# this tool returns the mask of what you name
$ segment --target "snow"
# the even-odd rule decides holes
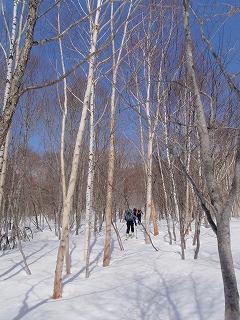
[[[118,221],[118,228],[123,241],[124,251],[120,250],[115,231],[112,229],[112,250],[110,263],[109,267],[102,267],[105,231],[104,227],[101,232],[91,238],[92,246],[91,254],[90,277],[85,279],[84,242],[84,226],[82,226],[78,236],[72,234],[70,238],[70,249],[72,266],[71,270],[72,274],[68,276],[63,275],[63,298],[56,300],[51,299],[58,246],[59,242],[53,231],[46,228],[43,232],[35,232],[33,241],[22,243],[31,274],[27,276],[19,249],[0,251],[0,288],[1,296],[0,319],[5,320],[31,319],[66,320],[104,320],[187,320],[219,320],[224,318],[224,302],[222,278],[217,249],[216,237],[211,229],[202,227],[201,232],[201,246],[198,259],[194,260],[194,247],[192,243],[193,234],[189,235],[187,240],[186,259],[181,259],[181,250],[179,241],[169,246],[166,222],[162,221],[159,225],[159,233],[157,237],[152,236],[152,240],[158,251],[154,249],[152,245],[146,245],[144,241],[144,234],[141,226],[137,227],[138,238],[130,239],[125,242],[125,223]],[[240,281],[240,251],[239,247],[240,233],[240,221],[233,219],[231,223],[232,247],[236,274],[239,287]]]

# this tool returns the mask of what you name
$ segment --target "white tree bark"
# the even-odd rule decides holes
[[[152,212],[152,158],[153,142],[152,121],[150,111],[150,100],[151,78],[151,62],[149,56],[146,62],[147,66],[147,91],[145,109],[146,114],[147,118],[148,129],[147,154],[147,162],[146,160],[147,166],[146,187],[147,187],[146,192],[146,208],[145,229],[146,227],[145,242],[150,245],[150,240],[148,235],[150,234],[150,220]]]
[[[177,219],[179,219],[179,214],[180,214],[178,201],[177,196],[177,188],[176,188],[174,176],[173,171],[172,164],[169,147],[169,135],[167,125],[167,113],[166,106],[164,106],[164,118],[163,125],[165,137],[166,151],[168,167],[169,170],[171,183],[173,196],[174,212],[172,213],[172,217],[173,221]],[[174,239],[175,237],[175,230],[174,232]],[[184,252],[182,249],[182,253],[184,254]]]
[[[166,209],[165,215],[167,222],[167,226],[169,237],[169,244],[172,245],[172,236],[170,223],[171,219],[171,216],[169,214],[168,201],[168,197],[166,187],[165,180],[162,167],[160,155],[159,149],[159,145],[157,142],[157,146],[158,160],[159,166],[162,182],[163,189],[165,202],[165,211]]]
[[[86,209],[85,226],[86,224],[85,231],[85,251],[84,251],[86,262],[86,268],[85,277],[88,278],[89,276],[90,253],[90,246],[91,232],[92,216],[91,218],[92,211],[93,189],[94,167],[94,85],[93,83],[91,95],[90,112],[90,130],[89,153],[89,157],[88,176],[87,180],[86,203]]]
[[[4,112],[6,105],[7,100],[9,97],[11,85],[12,74],[13,70],[15,70],[18,63],[19,58],[20,42],[22,36],[23,30],[23,25],[24,13],[26,6],[26,2],[21,3],[22,7],[21,13],[19,17],[18,12],[18,7],[19,1],[14,1],[13,12],[12,26],[12,30],[11,37],[9,33],[2,1],[1,3],[2,9],[2,13],[4,17],[5,26],[9,37],[9,41],[10,45],[8,57],[6,52],[2,46],[4,51],[6,59],[7,69],[6,84],[2,112]],[[11,125],[10,125],[4,142],[0,149],[0,208],[2,208],[3,194],[6,175],[8,154],[8,150],[9,146],[11,131]]]
[[[68,110],[68,106],[67,85],[67,80],[65,77],[63,80],[63,94],[64,96],[63,107],[61,107],[62,117],[61,139],[60,150],[60,160],[61,178],[62,192],[62,196],[63,208],[66,198],[66,184],[65,163],[64,155],[65,145],[65,134],[66,122]],[[66,274],[70,274],[71,273],[69,250],[69,237],[66,244],[65,260],[66,258]],[[65,74],[65,66],[63,53],[62,44],[62,40],[60,36],[59,38],[59,47],[61,62],[62,69],[62,73]],[[60,12],[60,2],[58,5],[59,10],[58,11],[58,34],[60,35],[61,33]]]
[[[71,172],[65,200],[63,209],[62,228],[62,233],[58,251],[58,253],[55,274],[53,297],[55,299],[62,297],[62,274],[64,258],[66,251],[66,246],[68,242],[69,232],[69,224],[73,198],[76,183],[80,151],[82,143],[83,135],[87,118],[87,114],[91,95],[91,91],[94,79],[94,65],[96,57],[93,54],[89,60],[89,68],[88,72],[87,85],[84,98],[81,118],[77,135],[75,145],[72,162]],[[98,9],[95,15],[94,24],[91,31],[92,35],[92,40],[90,49],[90,53],[95,52],[99,30],[99,26],[100,8],[102,0],[98,0],[97,5]]]
[[[63,107],[61,107],[62,117],[61,141],[60,150],[60,154],[61,172],[62,192],[63,201],[64,200],[66,196],[66,186],[65,165],[64,157],[65,141],[65,136],[66,120],[68,111],[68,107],[67,86],[67,80],[65,77],[63,80],[63,92],[64,96]],[[65,71],[65,66],[63,53],[62,46],[62,40],[60,36],[59,38],[59,47],[61,62],[62,68],[62,72],[64,75]],[[58,34],[62,33],[61,32],[60,26],[60,19],[59,10],[58,13]],[[59,2],[59,6],[60,8],[60,4]]]
[[[26,25],[26,32],[25,37],[23,41],[23,45],[20,52],[18,62],[15,68],[14,72],[11,76],[11,81],[9,89],[8,87],[8,92],[5,96],[6,100],[5,104],[5,109],[4,109],[0,118],[0,145],[3,145],[6,136],[10,126],[12,119],[14,113],[18,102],[20,97],[20,91],[19,89],[22,83],[23,78],[26,68],[27,63],[33,43],[33,39],[34,31],[37,19],[38,0],[29,0],[28,5],[28,11]]]
[[[5,51],[7,67],[6,83],[4,96],[2,112],[4,113],[6,106],[7,99],[9,98],[10,90],[11,86],[12,74],[14,55],[14,47],[16,39],[17,16],[17,11],[19,2],[18,0],[14,0],[13,8],[12,27],[11,36],[9,40],[10,44],[8,56]],[[9,129],[6,138],[4,142],[0,147],[0,208],[2,207],[3,189],[4,184],[5,180],[6,168],[7,156],[8,146],[10,134],[10,127]],[[1,3],[3,16],[4,15],[5,17],[5,15],[3,7],[3,3]],[[6,29],[8,28],[6,24]],[[21,30],[18,31],[21,32]]]
[[[146,230],[145,239],[146,244],[150,244],[151,242],[148,235],[150,234],[150,221],[151,215],[153,218],[152,210],[153,206],[152,187],[152,173],[153,151],[153,141],[159,119],[158,118],[160,107],[158,104],[156,112],[154,115],[154,119],[151,113],[150,101],[151,83],[151,67],[152,63],[151,59],[151,55],[149,55],[146,62],[147,66],[146,67],[147,80],[146,87],[146,98],[145,111],[147,119],[148,138],[147,143],[147,153],[146,170],[147,168],[146,177],[146,183],[147,187],[146,194],[146,215],[145,226]],[[157,230],[156,223],[156,215],[153,222],[155,225],[155,230]],[[147,43],[147,47],[147,48],[150,53],[150,45]],[[148,43],[151,39],[146,39]],[[157,233],[159,231],[154,231]]]
[[[113,55],[112,64],[112,79],[111,104],[110,135],[110,146],[108,158],[108,173],[107,186],[106,209],[106,234],[104,250],[103,265],[105,267],[109,265],[110,259],[111,230],[112,212],[112,201],[114,174],[115,150],[114,141],[115,137],[114,133],[115,127],[115,108],[116,110],[115,102],[117,79],[117,74],[120,63],[123,46],[127,32],[127,28],[131,12],[132,6],[132,0],[130,1],[127,18],[125,23],[122,37],[120,46],[117,55],[115,47],[114,32],[114,2],[112,2],[111,7],[111,22],[112,44],[112,57]]]
[[[219,188],[219,186],[214,175],[214,168],[211,156],[211,148],[208,129],[201,98],[194,69],[194,64],[192,50],[192,41],[189,20],[189,0],[183,0],[183,9],[184,29],[186,46],[185,50],[188,74],[189,78],[189,84],[194,97],[197,120],[196,122],[200,140],[201,159],[203,164],[203,173],[206,181],[209,194],[216,218],[217,224],[217,235],[218,249],[220,260],[225,296],[225,320],[240,320],[239,303],[239,296],[233,262],[231,249],[230,228],[230,217],[231,209],[236,192],[239,186],[240,168],[240,139],[239,128],[238,131],[237,152],[236,157],[235,170],[231,189],[228,197],[225,203],[223,202]]]
[[[186,194],[185,213],[185,226],[186,232],[187,232],[191,231],[191,227],[192,211],[190,205],[190,198],[191,194],[190,183],[189,179],[186,177]],[[187,116],[187,107],[184,114],[185,118],[185,129],[186,145],[185,150],[186,154],[185,157],[186,169],[188,173],[190,170],[191,150],[190,152],[191,138],[190,131],[189,127],[190,121],[188,125]],[[189,110],[189,118],[191,118],[191,114],[192,114],[191,110]]]

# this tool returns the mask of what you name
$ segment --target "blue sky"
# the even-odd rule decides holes
[[[239,73],[240,69],[240,58],[239,54],[240,50],[240,39],[239,35],[240,19],[240,10],[234,10],[234,8],[240,7],[240,1],[231,1],[233,0],[223,1],[210,0],[208,1],[203,0],[199,1],[192,1],[192,6],[194,10],[203,22],[204,30],[205,34],[214,46],[214,50],[218,53],[218,48],[222,53],[222,57],[223,61],[229,62],[228,67],[227,67],[230,74]],[[199,26],[195,19],[194,22],[195,26],[192,26],[192,29],[199,33]]]
[[[239,32],[240,10],[232,14],[228,14],[230,9],[240,7],[240,1],[231,1],[201,0],[199,1],[192,1],[191,3],[195,12],[204,20],[204,29],[209,39],[211,39],[216,51],[221,50],[221,56],[227,63],[227,69],[230,74],[238,74],[240,71],[240,59],[239,55],[240,49]],[[44,74],[40,73],[37,76],[35,80],[41,82],[45,77],[52,78],[56,78],[57,73],[55,67],[60,64],[58,54],[58,42],[49,44],[45,44],[37,47],[34,47],[32,53],[36,55],[40,61],[41,65],[45,72]],[[41,18],[42,22],[37,25],[38,27],[42,27],[41,31],[36,28],[36,40],[51,37],[54,33],[48,25],[44,23],[45,19]],[[81,54],[76,51],[65,49],[67,68],[76,63],[77,59],[81,59]],[[81,50],[83,54],[89,50],[88,46],[89,36],[88,39],[84,44],[80,40],[73,43],[78,47],[75,49]],[[30,138],[30,146],[36,150],[39,150],[38,137],[38,132]],[[192,26],[193,38],[195,39],[199,39],[199,27],[195,20]],[[84,25],[75,33],[73,33],[73,39],[77,40],[78,34],[79,36],[84,29]],[[9,0],[3,0],[3,4],[5,4],[6,9],[11,9],[9,5]],[[0,22],[1,34],[4,34],[3,20],[1,18]],[[70,18],[70,12],[66,9],[61,18],[68,16]],[[111,51],[108,47],[108,51],[104,51],[104,55],[109,56]],[[45,6],[51,5],[52,1],[44,1]],[[9,11],[8,19],[11,19],[11,12]],[[107,38],[109,34],[105,34],[103,39]],[[65,20],[65,23],[71,23],[70,20]],[[106,64],[104,68],[108,69],[109,65]],[[55,86],[50,89],[56,91]],[[119,6],[118,1],[114,6]],[[84,68],[87,68],[87,63],[85,63]],[[202,44],[200,44],[202,50],[204,50]],[[1,54],[0,59],[3,60],[3,56]],[[102,79],[103,85],[106,81]],[[3,36],[0,41],[4,41]],[[79,14],[75,11],[76,16]],[[178,4],[182,4],[180,0]],[[41,130],[37,127],[37,131]]]

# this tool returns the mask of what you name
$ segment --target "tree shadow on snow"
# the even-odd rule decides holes
[[[157,270],[154,272],[159,276],[154,279],[158,282],[159,291],[154,290],[151,288],[151,284],[146,285],[146,278],[139,281],[137,290],[138,294],[137,300],[141,302],[138,307],[139,309],[138,319],[159,320],[183,320],[190,319],[195,320],[218,319],[218,315],[215,314],[215,310],[219,310],[219,300],[215,298],[217,294],[206,292],[206,285],[198,285],[191,275],[185,275],[178,277],[175,276],[166,278],[163,273],[162,273]],[[223,293],[219,292],[218,297]],[[154,283],[154,288],[157,288]]]
[[[18,274],[22,271],[26,269],[25,268],[20,251],[19,253],[19,257],[20,255],[21,259],[18,263],[14,262],[13,261],[13,266],[4,272],[5,273],[0,274],[0,278],[1,278],[7,275],[12,271],[20,266],[21,266],[21,269],[17,270],[16,271],[16,272],[10,275],[6,278],[2,279],[5,280],[7,280],[14,277],[14,276]],[[26,257],[28,263],[28,259],[36,254],[36,253],[41,252],[42,252],[43,248],[47,247],[46,246],[46,244],[44,245],[36,251],[33,252]],[[29,263],[29,266],[35,262],[36,261],[40,259],[40,257],[33,262]],[[43,256],[48,255],[45,252]],[[51,252],[52,250],[48,251]]]
[[[17,316],[12,319],[13,320],[18,320],[23,318],[32,311],[36,309],[40,306],[45,304],[52,299],[49,299],[51,298],[42,300],[38,303],[29,308],[28,305],[27,301],[31,292],[35,289],[33,288],[39,284],[35,284],[37,285],[31,287],[26,294],[22,303],[22,307],[21,307],[19,312]]]

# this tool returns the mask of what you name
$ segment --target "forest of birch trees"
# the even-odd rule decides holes
[[[216,236],[221,266],[225,297],[225,320],[239,320],[239,298],[230,245],[230,218],[240,216],[240,203],[239,182],[240,178],[239,37],[236,30],[239,23],[240,8],[235,1],[143,0],[0,0],[0,7],[0,73],[0,99],[1,103],[0,126],[0,229],[2,238],[16,239],[24,257],[21,242],[26,228],[32,226],[41,233],[43,223],[48,225],[59,239],[54,285],[52,297],[56,299],[62,297],[62,273],[71,273],[68,244],[71,232],[78,234],[84,224],[85,241],[86,277],[89,277],[89,270],[91,234],[96,233],[105,225],[106,232],[102,267],[107,267],[111,258],[111,238],[116,220],[123,220],[124,209],[136,207],[144,212],[145,245],[151,245],[151,238],[158,234],[158,220],[167,220],[169,243],[172,244],[178,237],[181,241],[181,258],[185,259],[186,235],[194,230],[195,260],[200,247],[199,235],[201,226],[210,227]]]

